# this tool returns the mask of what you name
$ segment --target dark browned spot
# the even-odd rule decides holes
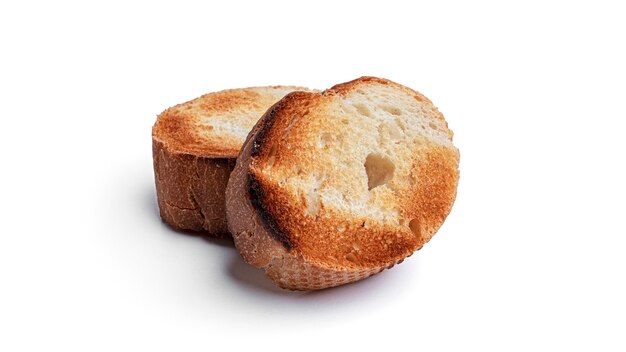
[[[373,153],[368,155],[364,164],[364,165],[368,179],[368,191],[378,186],[383,185],[390,181],[393,177],[395,166],[390,160],[379,154],[375,154]]]

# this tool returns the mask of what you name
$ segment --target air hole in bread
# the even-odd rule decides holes
[[[365,169],[368,179],[368,190],[372,190],[374,188],[385,184],[391,180],[393,176],[395,170],[395,166],[390,160],[383,156],[379,154],[372,153],[368,155],[364,164]]]
[[[319,143],[320,147],[323,147],[333,140],[333,138],[332,134],[328,133],[324,133],[320,136]]]
[[[379,107],[383,110],[393,115],[398,116],[402,115],[402,110],[397,107],[389,105],[380,105]]]
[[[337,227],[337,231],[340,232],[344,232],[346,230],[346,226],[343,224],[339,224]]]
[[[392,140],[393,141],[397,141],[403,138],[404,132],[398,125],[392,122],[387,124],[389,132],[389,135]]]
[[[373,116],[369,108],[365,105],[361,103],[355,103],[354,106],[359,114],[363,115],[367,117],[373,117]]]
[[[414,234],[419,237],[421,237],[421,229],[419,219],[415,218],[409,222],[409,227]]]
[[[356,263],[357,261],[357,257],[353,254],[355,253],[349,253],[345,256],[346,260],[347,260],[351,262]]]
[[[406,127],[404,123],[401,118],[396,118],[395,121],[398,127],[404,132],[406,131]]]
[[[311,190],[306,194],[306,210],[307,214],[313,217],[316,217],[319,211],[320,207],[320,203],[318,190],[316,188]]]
[[[267,167],[269,168],[273,167],[276,157],[277,147],[274,143],[270,148],[268,155]]]

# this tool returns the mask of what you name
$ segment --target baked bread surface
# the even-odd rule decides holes
[[[337,85],[321,93],[299,92],[290,93],[268,110],[250,133],[238,159],[227,188],[227,213],[229,228],[244,260],[266,272],[279,286],[290,289],[321,289],[362,279],[398,263],[428,242],[442,224],[450,211],[455,198],[459,175],[459,153],[452,143],[452,133],[442,115],[426,97],[406,87],[388,80],[372,77],[363,77],[353,81]]]

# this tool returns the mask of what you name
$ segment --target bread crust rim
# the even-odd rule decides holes
[[[188,149],[183,150],[171,148],[170,143],[163,139],[156,136],[153,131],[152,137],[153,141],[156,141],[162,144],[166,148],[169,153],[177,155],[187,155],[199,158],[212,159],[212,160],[219,159],[236,159],[238,156],[238,152],[232,151],[231,153],[225,152],[219,152],[215,151],[207,152],[202,152],[187,150]]]

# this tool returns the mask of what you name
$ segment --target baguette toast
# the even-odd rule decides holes
[[[398,264],[430,240],[448,215],[454,202],[459,176],[459,153],[452,143],[453,135],[443,116],[431,102],[421,94],[391,81],[373,77],[363,77],[353,81],[337,85],[321,93],[295,92],[288,94],[265,113],[248,136],[229,181],[226,193],[226,206],[228,225],[236,246],[244,261],[263,270],[279,287],[296,290],[321,289],[360,280]]]
[[[303,88],[288,86],[276,86],[274,87],[258,87],[227,90],[207,94],[188,102],[171,107],[159,115],[152,129],[153,160],[158,203],[160,214],[163,220],[174,228],[207,232],[210,237],[229,237],[225,216],[225,188],[239,151],[248,133],[258,119],[269,107],[288,93]]]

